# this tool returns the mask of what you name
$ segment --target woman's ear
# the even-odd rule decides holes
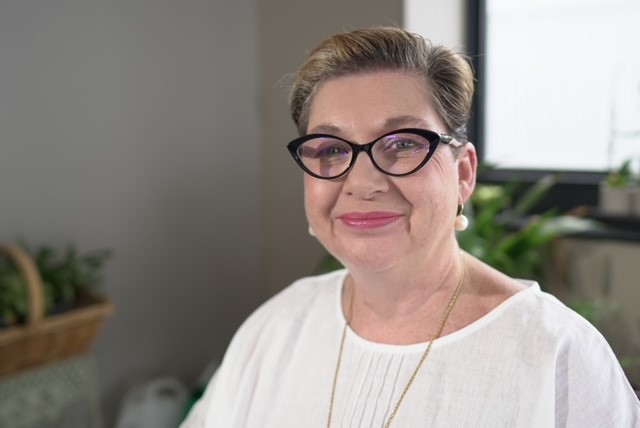
[[[469,199],[475,187],[476,181],[477,163],[477,156],[475,148],[472,143],[466,143],[461,149],[458,159],[458,178],[459,182],[458,184],[460,203],[463,204]]]

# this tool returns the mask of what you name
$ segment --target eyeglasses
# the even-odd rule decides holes
[[[345,174],[352,168],[359,153],[363,152],[367,153],[375,167],[383,173],[393,176],[404,176],[414,173],[424,166],[433,155],[440,143],[449,144],[456,140],[451,136],[417,128],[406,128],[390,132],[367,144],[360,145],[329,134],[310,134],[295,139],[286,146],[294,159],[305,172],[314,177],[321,179],[332,179],[337,178]]]

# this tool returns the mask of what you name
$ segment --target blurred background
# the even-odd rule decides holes
[[[107,265],[103,290],[115,307],[93,345],[104,426],[114,425],[125,393],[142,382],[168,375],[193,388],[208,365],[220,359],[234,331],[254,308],[295,279],[311,273],[325,252],[308,234],[302,203],[302,175],[285,150],[286,143],[297,135],[287,108],[288,76],[320,40],[336,32],[371,25],[419,25],[426,37],[462,51],[466,50],[467,10],[464,0],[395,1],[193,0],[3,0],[0,4],[0,242],[13,242],[22,237],[33,245],[45,244],[63,246],[72,241],[82,250],[109,248],[114,255]],[[638,254],[637,242],[628,250],[624,254]]]

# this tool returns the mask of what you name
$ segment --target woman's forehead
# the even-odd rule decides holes
[[[407,127],[415,127],[443,131],[442,123],[430,101],[424,79],[414,73],[400,70],[398,71],[381,71],[362,73],[334,78],[325,82],[319,86],[310,105],[307,133],[333,133],[339,131],[344,132],[360,128],[371,128],[376,132]]]

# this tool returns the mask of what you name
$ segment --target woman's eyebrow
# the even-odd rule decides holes
[[[313,127],[308,130],[309,134],[313,133],[334,134],[340,132],[340,128],[338,126],[329,124],[320,124],[318,125]]]
[[[431,124],[427,121],[421,118],[409,115],[403,115],[386,119],[383,125],[383,129],[379,132],[390,131],[395,129],[411,127],[417,127],[431,129]],[[335,135],[340,133],[341,129],[339,126],[327,123],[328,124],[319,124],[309,129],[308,134],[314,134],[318,133]]]
[[[426,121],[424,119],[409,115],[403,115],[395,117],[388,118],[385,122],[385,128],[389,129],[390,128],[410,127],[412,126],[425,127],[429,128],[430,124]]]

